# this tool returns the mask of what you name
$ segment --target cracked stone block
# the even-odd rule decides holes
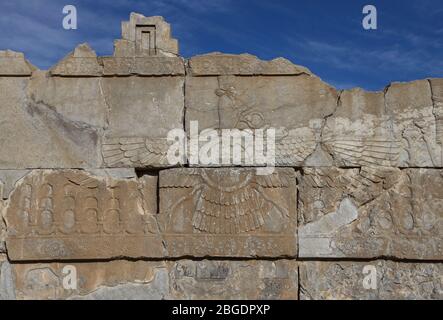
[[[105,167],[168,167],[167,153],[171,143],[167,141],[168,131],[176,129],[183,129],[184,99],[184,77],[130,77],[128,78],[104,78],[103,83],[103,88],[109,110],[109,126],[105,133],[102,149],[102,153]]]
[[[299,256],[305,258],[362,258],[395,257],[401,259],[426,260],[443,260],[443,192],[439,186],[443,183],[443,170],[435,169],[373,169],[365,167],[360,169],[347,169],[327,168],[305,169],[299,183]]]
[[[417,263],[385,261],[384,260],[366,262],[342,261],[303,262],[300,266],[300,299],[305,300],[431,300],[443,300],[443,286],[442,281],[443,263]]]
[[[426,79],[407,83],[394,83],[387,87],[384,92],[366,92],[360,89],[345,90],[341,93],[337,109],[327,120],[322,134],[322,143],[327,152],[333,157],[336,166],[345,167],[367,166],[378,167],[442,167],[442,155],[440,122],[435,113],[437,109],[434,105],[430,82]],[[438,89],[441,83],[436,82],[434,91],[438,94]]]
[[[74,51],[67,55],[67,56],[49,71],[52,76],[99,76],[103,75],[103,67],[99,64],[96,53],[90,48],[88,44],[84,43],[76,47]]]
[[[156,262],[152,261],[130,261],[116,260],[107,262],[61,263],[29,263],[13,264],[17,300],[18,299],[89,299],[108,300],[121,299],[130,300],[134,299],[141,300],[179,299],[183,300],[208,299],[297,299],[298,291],[298,265],[287,260],[267,261],[250,261],[212,260],[194,261],[188,260]],[[64,283],[77,284],[76,288],[64,286]]]
[[[28,62],[25,58],[23,53],[9,50],[0,50],[0,76],[30,76],[36,68]]]
[[[28,260],[63,260],[106,259],[118,257],[161,257],[165,256],[162,240],[158,233],[157,223],[155,217],[157,210],[157,177],[146,175],[138,179],[115,179],[107,175],[95,176],[79,170],[35,170],[19,181],[11,195],[5,211],[5,217],[7,228],[7,237],[6,241],[9,258],[13,261]]]
[[[0,253],[0,301],[5,300],[16,300],[15,289],[15,285],[12,267],[8,261],[6,256]]]
[[[60,168],[69,168],[100,167],[100,157],[98,145],[100,128],[104,124],[105,110],[102,97],[100,93],[98,79],[60,78],[48,78],[45,72],[35,72],[32,78],[18,77],[0,78],[0,112],[2,116],[0,123],[0,143],[2,150],[0,157],[0,169]]]
[[[224,168],[214,169],[181,169],[161,170],[159,177],[160,194],[160,205],[159,222],[166,248],[171,256],[220,257],[295,257],[297,253],[296,236],[297,219],[296,214],[296,172],[291,168],[277,168],[272,175],[258,175],[255,169]]]
[[[330,165],[332,158],[322,148],[320,144],[323,126],[326,118],[333,113],[337,106],[338,92],[323,82],[318,78],[300,70],[300,75],[294,76],[242,76],[228,75],[197,77],[186,77],[186,127],[188,135],[192,128],[190,123],[197,122],[199,132],[208,129],[237,129],[242,130],[275,129],[275,161],[277,166],[300,166],[306,163],[316,165],[322,164]],[[212,61],[213,57],[204,57],[208,61]]]

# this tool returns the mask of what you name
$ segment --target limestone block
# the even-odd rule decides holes
[[[427,260],[441,260],[443,256],[443,192],[439,186],[443,183],[443,171],[438,169],[394,169],[376,170],[365,167],[360,169],[343,169],[329,168],[304,170],[299,187],[299,221],[301,225],[298,230],[299,242],[299,256],[306,258],[358,258],[395,257],[400,259]]]
[[[210,54],[195,56],[189,59],[190,71],[191,75],[196,76],[209,76],[232,75],[241,75],[245,76],[260,75],[275,75],[279,76],[286,75],[295,75],[306,74],[310,75],[311,73],[307,68],[292,64],[289,60],[282,58],[278,58],[271,61],[263,61],[254,56],[247,54],[236,55],[217,53],[212,53]]]
[[[443,285],[442,281],[443,263],[406,263],[380,260],[370,262],[340,261],[305,262],[300,265],[300,299],[305,300],[410,300],[439,300],[443,299]],[[376,280],[371,283],[371,279]],[[370,283],[373,287],[368,286]]]
[[[394,83],[387,87],[385,92],[366,92],[360,89],[346,90],[341,93],[337,109],[333,115],[327,119],[322,136],[322,143],[325,149],[334,159],[335,165],[350,167],[360,166],[383,167],[442,167],[442,150],[439,135],[439,124],[436,118],[432,97],[431,87],[428,79],[406,83]]]
[[[0,50],[0,76],[30,76],[36,68],[29,63],[24,57],[24,53],[16,52],[9,50]]]
[[[70,168],[99,167],[101,162],[98,145],[99,141],[99,126],[103,124],[102,104],[97,79],[48,79],[45,73],[37,72],[31,79],[22,77],[0,78],[0,112],[2,116],[0,123],[0,169],[60,168]]]
[[[277,257],[288,256],[295,257],[297,252],[296,243],[296,177],[294,169],[279,168],[271,175],[257,175],[255,169],[222,168],[218,169],[173,169],[161,171],[159,176],[160,196],[160,207],[159,222],[163,235],[163,241],[171,256],[222,257]]]
[[[108,107],[106,102],[107,98],[105,95],[103,87],[103,79],[91,77],[79,77],[75,78],[63,77],[49,77],[44,73],[40,73],[33,78],[30,84],[29,92],[30,100],[41,108],[47,108],[55,111],[58,116],[76,124],[90,129],[96,131],[99,136],[102,130],[106,127]]]
[[[297,76],[262,76],[258,77],[228,76],[186,77],[186,129],[189,134],[191,127],[191,122],[198,122],[198,128],[200,132],[206,129],[234,129],[245,130],[268,129],[272,128],[276,130],[275,148],[276,164],[283,166],[301,166],[307,162],[328,163],[333,159],[321,149],[321,132],[326,118],[333,113],[337,105],[338,93],[315,76],[303,73]]]
[[[157,177],[146,175],[139,179],[118,180],[110,177],[94,176],[82,171],[70,170],[51,171],[47,170],[37,170],[30,173],[18,183],[16,188],[11,194],[5,213],[7,228],[7,243],[8,255],[11,260],[63,260],[106,259],[118,257],[161,257],[165,255],[158,231],[155,215],[157,211],[156,195]]]
[[[228,300],[235,299],[261,300],[278,299],[292,300],[298,298],[298,265],[293,261],[284,260],[268,261],[259,261],[255,260],[247,261],[231,261],[211,260],[197,261],[181,260],[173,264],[170,273],[170,281],[173,289],[172,294],[175,299],[224,299]]]
[[[101,76],[103,73],[103,67],[99,63],[95,52],[90,48],[88,44],[84,43],[76,47],[74,51],[67,55],[63,60],[59,62],[50,70],[50,74],[54,76],[83,76],[87,77],[92,76]]]
[[[127,76],[131,75],[148,76],[185,76],[185,68],[184,59],[177,57],[170,57],[154,56],[152,57],[102,57],[100,59],[104,66],[104,76]]]
[[[180,299],[185,300],[204,299],[297,299],[298,291],[298,267],[295,263],[283,260],[271,261],[251,261],[211,260],[195,261],[187,260],[159,262],[149,261],[128,261],[116,260],[108,262],[91,262],[67,264],[63,263],[25,263],[13,265],[17,299],[88,299],[111,300],[115,299],[140,300]],[[66,270],[75,272],[77,289],[65,288],[63,282],[68,274]]]
[[[115,50],[114,55],[117,56],[123,55],[124,56],[169,56],[169,57],[178,55],[178,40],[171,38],[171,29],[169,23],[165,22],[163,17],[158,16],[146,17],[137,13],[131,13],[130,20],[122,23],[122,41],[117,41],[115,44]]]
[[[104,78],[103,83],[103,88],[110,112],[109,117],[109,127],[106,131],[102,147],[102,153],[105,167],[165,167],[170,166],[166,157],[170,144],[167,140],[168,131],[175,129],[183,129],[184,99],[184,77],[130,77],[128,78]]]

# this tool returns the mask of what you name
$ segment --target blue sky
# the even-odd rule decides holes
[[[61,59],[79,43],[88,42],[98,55],[111,55],[113,50],[113,40],[121,37],[120,22],[128,19],[131,10],[146,15],[162,15],[172,24],[173,36],[179,40],[181,55],[188,57],[198,54],[216,51],[230,53],[251,53],[263,59],[270,59],[281,56],[285,57],[297,64],[304,65],[327,82],[341,89],[358,86],[370,90],[381,90],[392,81],[407,81],[431,77],[443,77],[443,0],[338,0],[334,1],[264,0],[100,0],[0,0],[0,49],[10,49],[23,52],[31,63],[43,69],[47,69]],[[362,7],[367,4],[376,5],[378,12],[378,30],[367,31],[362,28]],[[62,25],[63,16],[62,7],[68,4],[76,5],[78,13],[78,30],[63,30]]]

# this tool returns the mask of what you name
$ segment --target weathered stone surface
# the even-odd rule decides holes
[[[212,260],[197,261],[183,260],[177,262],[121,261],[78,263],[68,265],[60,263],[41,264],[13,264],[17,299],[104,299],[108,300],[119,299],[149,299],[153,300],[168,299],[297,299],[298,291],[298,266],[294,263],[282,260],[274,261],[234,261]],[[63,280],[66,275],[62,269],[75,267],[77,279],[77,289],[64,289]]]
[[[394,257],[405,259],[418,259],[441,260],[443,256],[443,193],[440,187],[443,182],[443,171],[438,169],[410,169],[402,170],[396,169],[376,170],[367,168],[357,169],[343,169],[326,168],[322,169],[305,169],[301,179],[299,189],[299,218],[301,225],[298,230],[299,242],[299,257],[355,258]]]
[[[14,264],[13,268],[16,279],[16,293],[17,299],[142,299],[165,299],[169,294],[168,272],[164,262],[151,262],[139,261],[133,262],[116,260],[107,262],[91,262],[67,264],[63,263]],[[63,270],[69,270],[76,289],[64,286],[63,281],[68,273]]]
[[[222,261],[218,260],[200,261],[192,261],[182,260],[173,264],[170,273],[171,282],[173,290],[172,294],[174,299],[247,299],[251,300],[274,299],[285,299],[290,300],[298,298],[298,265],[293,261],[282,260],[270,261]]]
[[[97,136],[101,135],[101,131],[107,126],[108,107],[106,102],[107,98],[104,91],[103,79],[90,77],[74,78],[48,77],[46,73],[40,73],[34,77],[30,83],[28,95],[33,107],[41,109],[47,109],[53,111],[56,116],[67,122],[84,128],[84,131],[90,130],[96,132]]]
[[[131,75],[148,76],[185,76],[185,70],[184,59],[177,57],[170,57],[154,56],[152,57],[102,57],[101,60],[104,66],[104,75],[109,76],[127,76]]]
[[[322,300],[326,299],[335,300],[352,299],[371,300],[414,299],[425,300],[432,299],[439,300],[443,299],[443,286],[442,279],[443,263],[405,263],[379,260],[368,262],[334,261],[326,262],[303,262],[300,266],[300,300]],[[365,279],[369,275],[368,271],[363,271],[366,265],[375,267],[376,289],[365,289],[364,283]]]
[[[45,73],[37,72],[31,79],[20,77],[0,78],[0,112],[2,116],[0,123],[0,169],[61,168],[69,168],[100,167],[100,157],[98,145],[99,135],[99,128],[105,115],[100,113],[99,89],[98,80],[78,79],[47,79]]]
[[[4,200],[8,199],[10,193],[14,188],[17,181],[18,181],[31,171],[29,170],[0,170],[0,199],[4,199]]]
[[[15,280],[12,269],[11,264],[7,260],[5,255],[0,254],[0,301],[5,300],[15,300],[16,296],[15,293]]]
[[[16,52],[9,50],[0,50],[0,76],[30,76],[36,68],[29,63],[24,57],[24,53]]]
[[[168,149],[170,145],[166,139],[169,131],[175,129],[183,129],[184,103],[184,77],[159,77],[151,78],[132,77],[128,78],[107,78],[103,80],[103,89],[110,109],[109,122],[109,128],[106,133],[102,148],[102,153],[105,167],[167,167],[169,164],[166,158]]]
[[[306,68],[292,64],[289,60],[282,58],[278,58],[271,61],[260,61],[257,57],[247,54],[238,55],[215,53],[197,56],[190,58],[189,62],[191,75],[196,76],[208,76],[231,75],[246,75],[250,76],[255,75],[295,75],[306,74],[311,75],[311,72]]]
[[[366,92],[360,89],[346,90],[341,93],[337,109],[332,116],[327,119],[322,135],[322,146],[333,157],[335,165],[351,167],[360,166],[385,167],[442,167],[442,150],[437,137],[437,123],[435,118],[430,83],[426,80],[421,80],[408,83],[392,83],[384,92]]]
[[[99,63],[95,52],[90,48],[88,44],[84,43],[76,47],[74,51],[67,55],[66,57],[50,70],[50,74],[54,76],[101,76],[103,73],[103,67]]]
[[[443,78],[391,84],[382,92],[369,92],[359,89],[337,91],[306,69],[283,58],[265,62],[252,55],[213,53],[185,59],[178,56],[178,41],[172,38],[170,25],[161,18],[132,13],[128,22],[122,22],[122,39],[116,40],[113,57],[100,57],[86,44],[80,45],[48,71],[37,70],[18,52],[0,50],[0,299],[257,299],[297,299],[299,291],[302,299],[442,299],[443,217]],[[168,133],[178,129],[189,140],[182,164],[169,163],[167,153],[175,141],[167,141]],[[203,158],[213,151],[205,135],[194,137],[208,129],[214,129],[222,148],[218,150],[220,161],[208,164]],[[377,289],[369,290],[363,287],[365,265],[377,267]],[[76,290],[64,288],[65,266],[75,268],[79,276]],[[268,129],[275,129],[275,172],[269,159]],[[241,164],[234,162],[238,155],[229,154],[230,162],[226,160],[225,144],[235,151],[240,133]],[[251,155],[243,142],[252,136],[254,162],[245,161]],[[194,138],[198,138],[200,163],[194,161]],[[264,148],[257,147],[257,138],[265,135]],[[223,141],[223,134],[229,131],[229,141]],[[298,281],[298,267],[302,270],[300,287]],[[183,164],[189,168],[169,169]],[[267,159],[259,161],[260,152]]]
[[[160,190],[160,208],[159,221],[163,234],[163,240],[171,256],[262,257],[296,256],[296,183],[294,170],[279,168],[271,175],[259,176],[254,169],[172,169],[160,172],[159,182]]]
[[[52,260],[105,259],[119,257],[161,257],[165,255],[154,216],[157,212],[156,195],[157,177],[146,175],[139,179],[121,180],[92,176],[83,172],[74,170],[52,171],[34,171],[21,180],[11,195],[6,211],[8,257],[12,260]]]
[[[322,128],[327,117],[333,113],[337,105],[338,93],[315,76],[303,74],[295,77],[277,76],[247,77],[226,76],[212,77],[187,77],[186,82],[186,127],[189,134],[191,121],[198,121],[199,130],[210,129],[259,129],[276,128],[275,164],[285,166],[299,166],[309,159],[311,155],[324,153],[320,146]]]
[[[178,40],[171,38],[171,31],[170,26],[161,16],[146,17],[137,13],[131,13],[130,20],[126,22],[122,22],[122,40],[116,40],[115,45],[114,56],[119,57],[150,56],[162,56],[173,57],[178,55]]]

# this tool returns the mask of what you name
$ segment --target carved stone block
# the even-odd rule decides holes
[[[13,264],[13,268],[16,288],[14,293],[18,299],[97,299],[101,300],[126,299],[149,300],[172,299],[190,300],[199,299],[297,299],[298,291],[298,264],[286,260],[268,261],[253,261],[211,260],[195,261],[187,260],[158,262],[150,261],[128,261],[116,260],[108,262],[92,262],[67,264],[61,263],[46,263],[31,264],[27,263]],[[62,280],[67,276],[62,270],[67,267],[70,271],[75,270],[77,289],[64,289]]]
[[[157,56],[148,58],[142,57],[104,57],[100,58],[104,66],[104,76],[127,76],[131,75],[148,76],[185,76],[185,67],[183,59],[178,57],[166,57]]]
[[[189,59],[190,73],[194,76],[208,76],[231,75],[245,75],[249,76],[254,75],[292,75],[311,74],[311,72],[305,67],[294,65],[290,61],[283,58],[278,58],[271,61],[263,61],[254,56],[247,54],[238,55],[215,53],[203,55],[193,57]]]
[[[13,269],[15,278],[16,296],[19,300],[69,299],[94,299],[107,300],[120,299],[157,300],[164,299],[169,296],[169,282],[168,271],[164,262],[133,261],[115,260],[107,262],[61,263],[38,263],[34,264],[26,263],[14,264]],[[76,286],[76,289],[63,287],[63,282],[68,272],[63,271],[69,269],[70,283]]]
[[[32,79],[21,77],[6,77],[0,78],[0,112],[2,116],[0,123],[0,169],[61,168],[72,168],[99,167],[101,163],[98,145],[100,133],[105,122],[106,105],[100,91],[100,85],[99,78],[63,78],[49,77],[43,72],[34,72]]]
[[[322,169],[305,169],[300,181],[299,218],[301,225],[298,230],[299,242],[299,256],[307,258],[358,258],[393,257],[405,259],[443,260],[443,190],[439,187],[443,182],[443,171],[438,169],[410,169],[402,170],[396,169],[376,170],[368,168],[356,169],[343,169],[326,168]]]
[[[186,130],[190,133],[190,125],[192,121],[198,121],[198,128],[200,132],[206,129],[266,129],[273,128],[276,132],[275,149],[276,165],[285,166],[317,165],[322,164],[331,165],[332,157],[324,151],[320,143],[323,125],[326,117],[336,109],[338,94],[335,90],[316,77],[304,73],[298,76],[264,76],[256,77],[234,76],[226,76],[188,77],[186,81]]]
[[[267,257],[296,256],[297,251],[296,240],[296,188],[295,171],[291,169],[278,169],[271,175],[263,176],[257,175],[254,169],[172,169],[160,172],[160,208],[159,221],[163,234],[164,243],[171,256],[256,257]]]
[[[107,98],[107,103],[110,109],[109,120],[109,127],[106,131],[102,146],[102,154],[105,167],[168,167],[169,163],[166,158],[168,149],[170,145],[167,141],[168,131],[175,129],[183,129],[184,99],[183,87],[185,82],[183,77],[132,77],[128,78],[107,78],[103,80],[103,89]]]
[[[293,261],[282,260],[270,261],[224,261],[218,260],[192,261],[182,260],[173,264],[170,273],[170,281],[173,285],[173,297],[176,299],[225,299],[229,300],[234,299],[264,300],[273,299],[286,299],[288,300],[297,299],[298,295],[298,265]]]
[[[405,263],[381,260],[366,262],[345,261],[337,262],[303,262],[300,266],[300,299],[305,300],[404,300],[427,300],[432,299],[439,300],[443,299],[443,286],[442,281],[443,263]]]
[[[32,172],[20,181],[10,197],[5,216],[7,227],[7,243],[8,255],[11,260],[67,260],[90,259],[106,259],[118,257],[162,257],[164,253],[155,218],[156,210],[156,191],[157,177],[145,176],[139,179],[121,180],[92,176],[81,171],[68,170],[58,171],[42,171]]]
[[[439,125],[435,115],[430,84],[428,80],[422,80],[406,83],[393,83],[383,92],[366,92],[360,89],[346,90],[341,93],[337,109],[327,120],[322,135],[322,143],[325,149],[334,159],[335,165],[343,167],[369,166],[374,167],[440,167],[442,163],[442,151],[438,136],[438,129]]]
[[[0,50],[0,76],[30,76],[35,67],[30,64],[24,57],[24,53],[7,50]]]
[[[50,70],[50,74],[54,76],[83,76],[87,77],[92,76],[99,76],[103,75],[103,67],[99,63],[95,52],[90,48],[88,44],[84,43],[76,47],[74,51],[72,52]]]
[[[135,13],[131,13],[129,21],[122,23],[122,40],[116,42],[114,56],[155,56],[159,55],[164,56],[178,56],[178,40],[171,38],[171,29],[169,24],[160,16],[146,17],[140,14]]]

